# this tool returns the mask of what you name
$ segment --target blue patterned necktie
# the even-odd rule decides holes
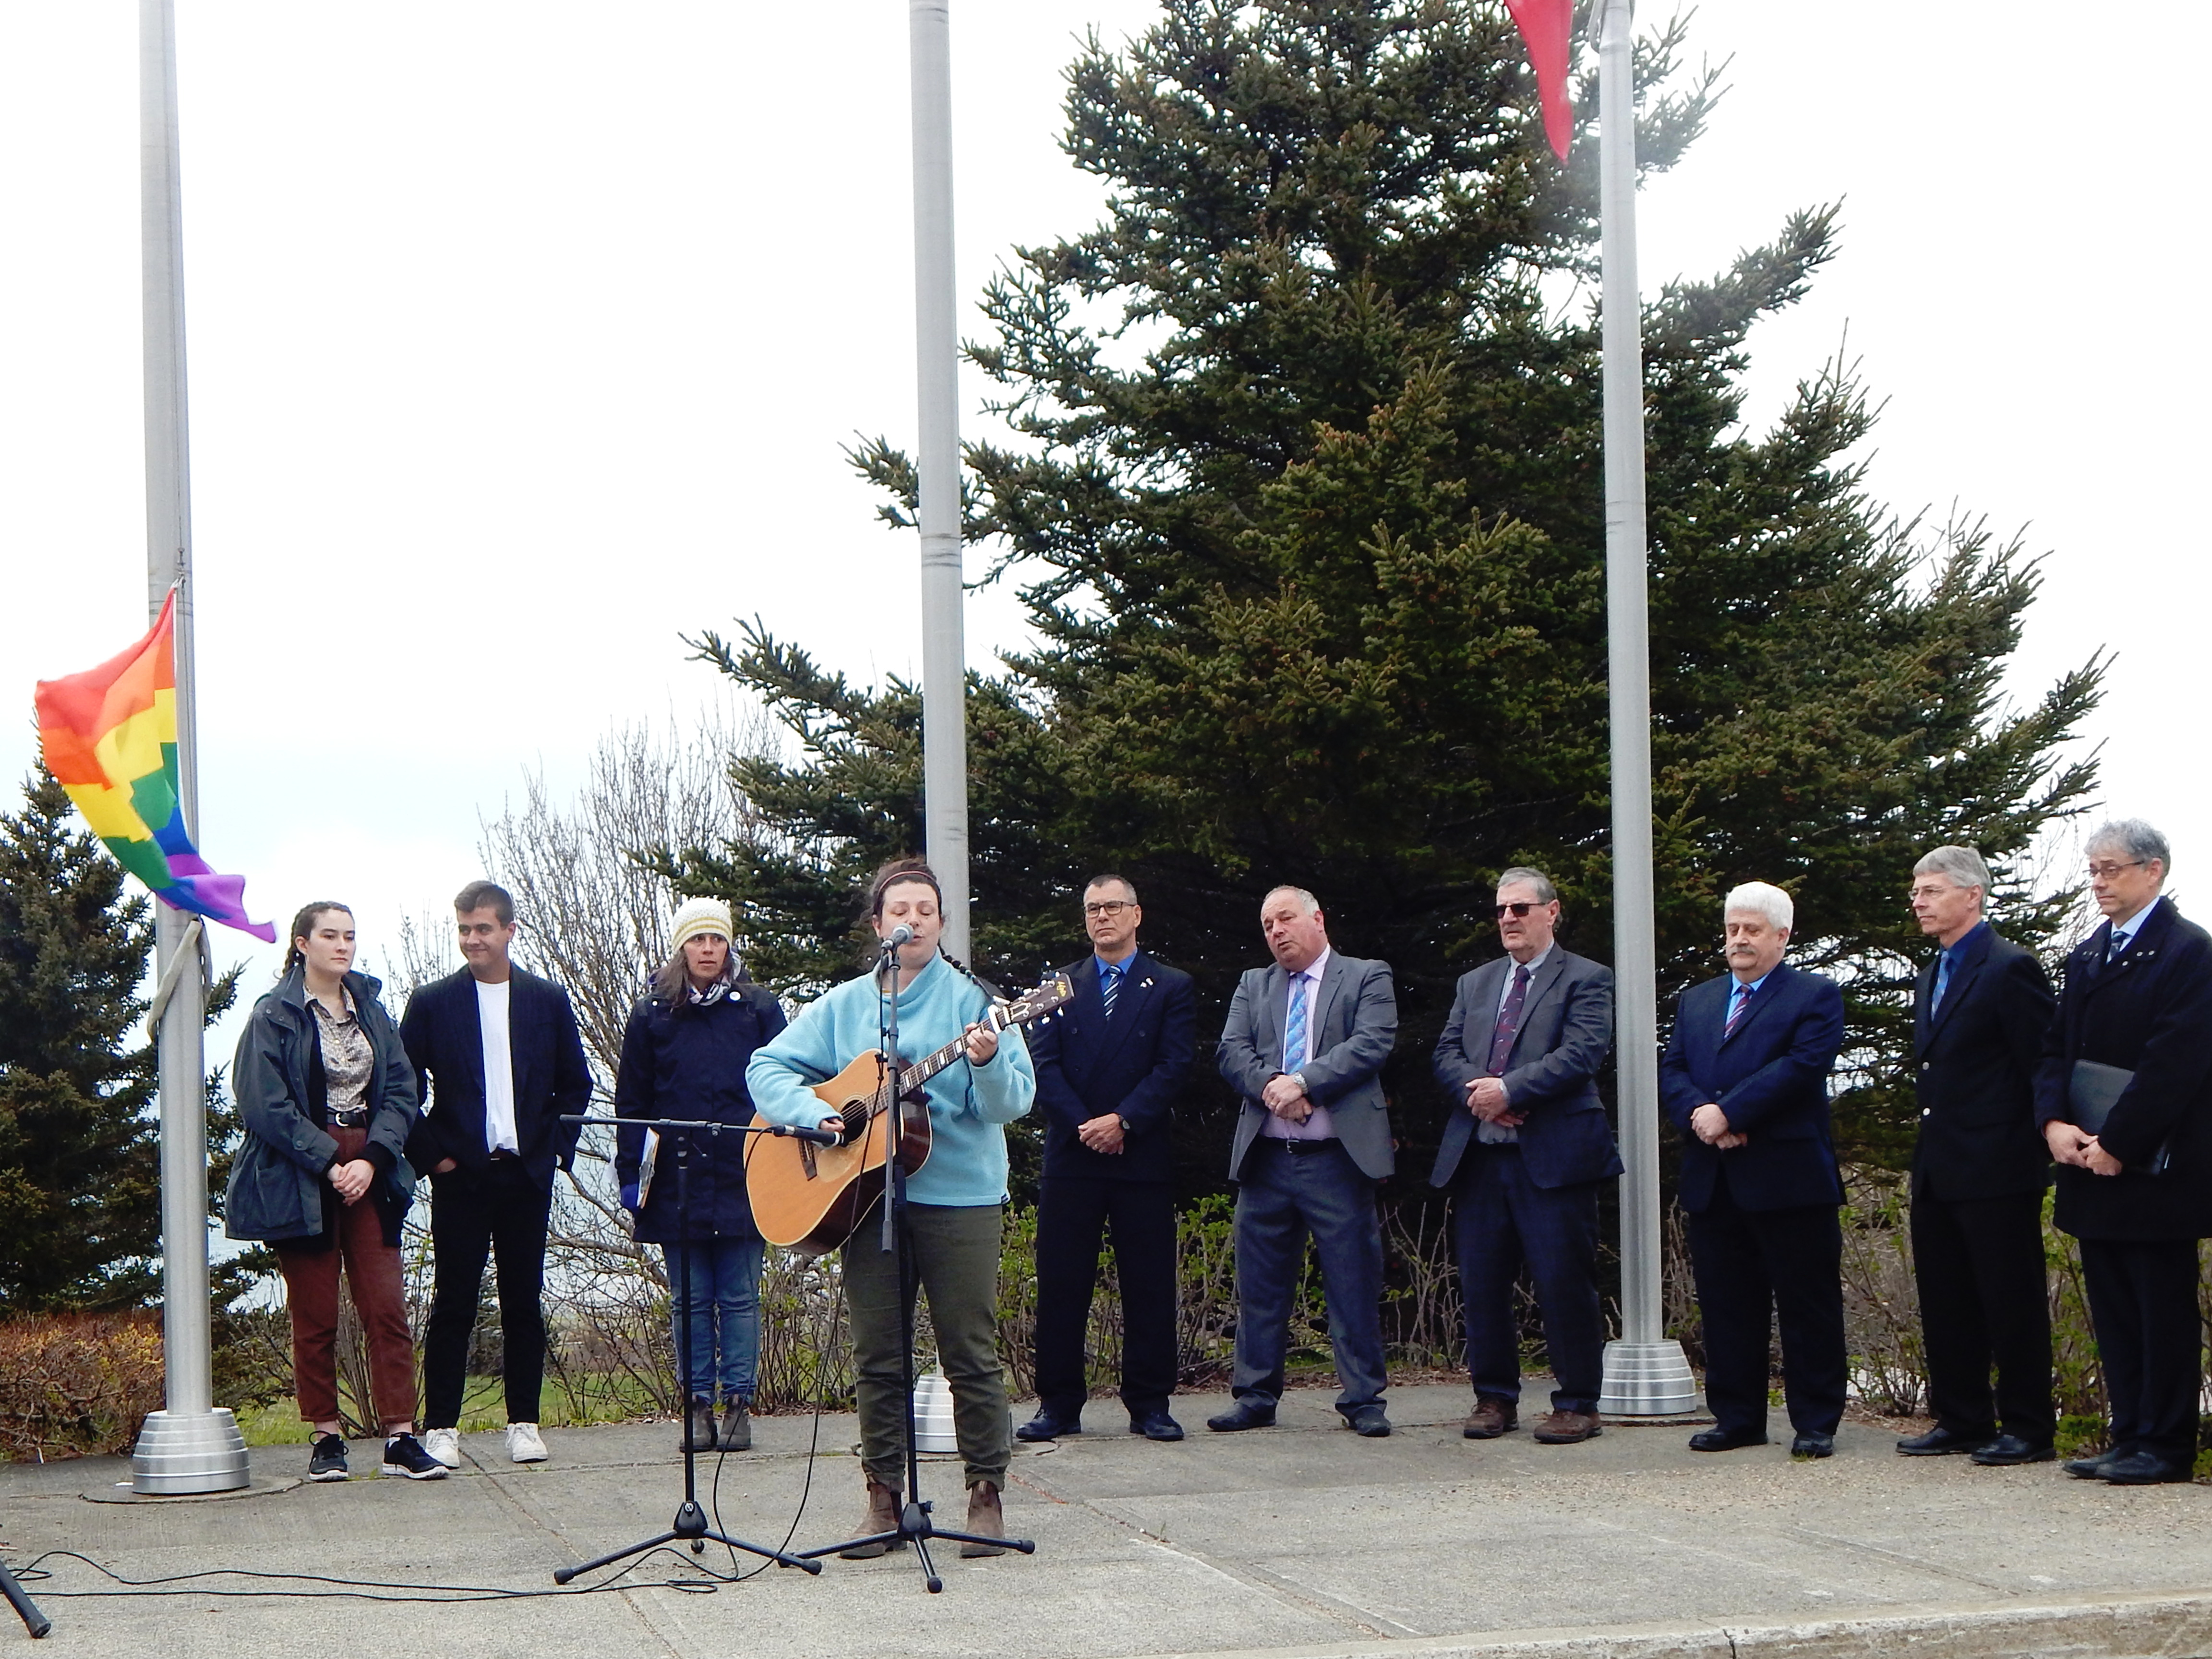
[[[1285,1073],[1295,1071],[1304,1061],[1307,1031],[1307,980],[1302,972],[1292,978],[1284,1042],[1282,1067]]]
[[[1940,952],[1937,969],[1930,1004],[1930,1014],[1938,1012],[1946,994],[1953,969],[1953,960],[1951,951],[1946,949]]]
[[[1114,1014],[1119,984],[1125,970],[1121,966],[1103,966],[1100,971],[1101,990],[1104,1017],[1109,1023]]]
[[[2130,940],[2130,933],[2116,930],[2111,936],[2106,960],[2107,963],[2117,961],[2126,949]]]

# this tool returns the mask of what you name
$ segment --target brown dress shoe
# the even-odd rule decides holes
[[[900,1523],[899,1491],[870,1478],[867,1481],[867,1509],[856,1534],[864,1537],[895,1531]],[[904,1549],[905,1540],[878,1540],[855,1545],[840,1552],[841,1559],[857,1560],[876,1559],[893,1549]]]
[[[1479,1397],[1475,1407],[1466,1419],[1462,1428],[1462,1437],[1472,1439],[1486,1439],[1498,1437],[1517,1427],[1517,1408],[1512,1402],[1490,1397]]]
[[[1540,1444],[1565,1444],[1577,1443],[1602,1434],[1601,1422],[1598,1414],[1556,1409],[1540,1420],[1532,1431],[1532,1438]]]
[[[1003,1540],[1006,1535],[999,1487],[989,1480],[979,1480],[969,1488],[969,1501],[964,1532],[988,1538]],[[963,1542],[958,1550],[961,1559],[975,1559],[1000,1555],[1006,1553],[1003,1546]]]

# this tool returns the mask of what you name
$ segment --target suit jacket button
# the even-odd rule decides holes
[[[1923,1059],[1921,1064],[1923,1070],[1929,1069],[1932,1062]]]
[[[1930,1109],[1923,1109],[1921,1114],[1922,1118],[1925,1119],[1931,1115],[1931,1112]]]

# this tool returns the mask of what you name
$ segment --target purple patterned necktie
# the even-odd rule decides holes
[[[1734,1004],[1724,1028],[1723,1041],[1731,1036],[1741,1023],[1752,999],[1753,987],[1740,984],[1735,995]]]
[[[1499,1012],[1489,1052],[1487,1068],[1492,1076],[1501,1074],[1511,1051],[1523,1010],[1530,974],[1527,964],[1517,965],[1511,988]]]

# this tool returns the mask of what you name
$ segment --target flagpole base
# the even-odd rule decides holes
[[[1603,1415],[1624,1417],[1674,1417],[1697,1410],[1699,1394],[1681,1344],[1670,1339],[1650,1342],[1611,1341],[1606,1345],[1599,1411]]]
[[[240,1489],[252,1484],[248,1453],[232,1411],[216,1407],[204,1412],[182,1413],[158,1410],[149,1414],[132,1454],[132,1489],[139,1496],[168,1496],[214,1493]]]

